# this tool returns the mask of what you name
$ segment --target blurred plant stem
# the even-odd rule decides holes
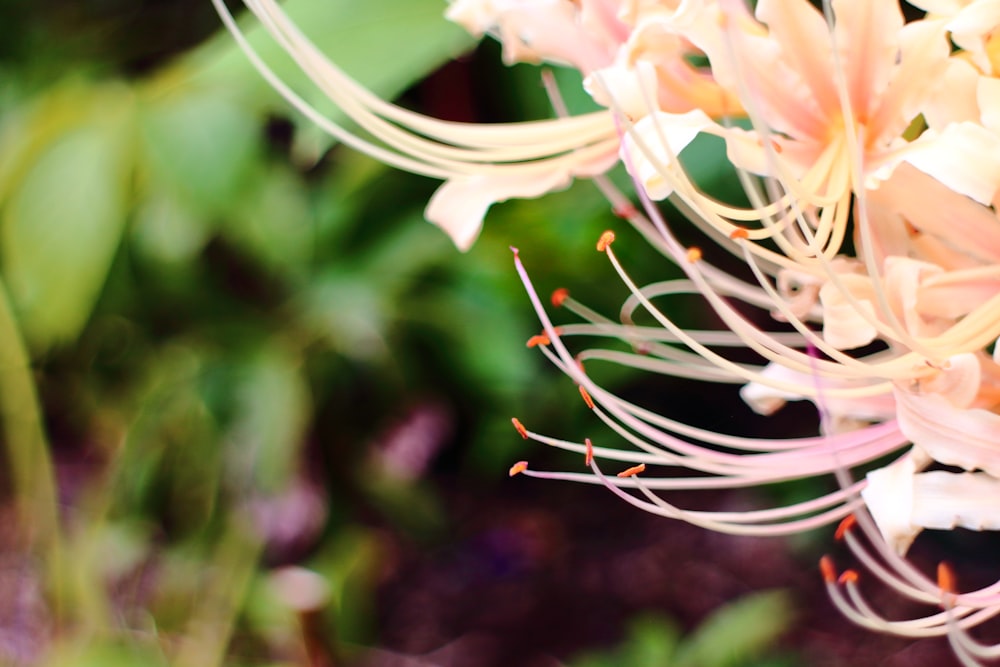
[[[16,502],[19,536],[32,548],[45,557],[56,618],[60,616],[62,594],[63,542],[59,527],[58,495],[53,464],[44,430],[37,392],[27,351],[11,307],[5,283],[0,279],[0,368],[3,372],[0,381],[0,411],[13,492]]]
[[[224,664],[233,628],[254,575],[262,549],[262,541],[251,526],[236,513],[230,517],[225,533],[221,536],[212,561],[206,569],[206,581],[199,604],[188,621],[184,640],[171,664],[175,667],[213,667]]]

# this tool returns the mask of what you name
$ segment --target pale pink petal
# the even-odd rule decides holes
[[[892,233],[894,240],[887,254],[907,255],[906,246],[899,235],[900,226],[905,233],[904,222],[921,234],[934,236],[963,254],[986,263],[1000,263],[1000,224],[993,210],[955,192],[930,176],[905,163],[895,170],[890,179],[882,183],[878,189],[868,193],[873,220],[885,225],[892,225],[885,216],[891,216],[898,226]]]
[[[830,281],[822,287],[819,294],[823,309],[823,338],[830,345],[840,350],[854,349],[871,343],[878,335],[878,331],[869,321],[875,318],[875,308],[870,299],[861,295],[869,293],[871,288],[866,279],[861,276],[843,275],[839,277],[854,296],[858,306],[850,302],[839,288]]]
[[[909,145],[903,153],[903,158],[918,169],[932,176],[956,192],[969,196],[981,203],[990,203],[1000,184],[1000,137],[981,126],[973,123],[964,122],[950,125],[939,133],[929,130]]]
[[[987,42],[1000,25],[1000,0],[976,0],[963,9],[946,25],[951,32],[952,40],[956,45],[970,54],[973,60],[980,69],[985,72],[992,72],[992,66],[987,49]]]
[[[658,112],[643,117],[626,136],[621,149],[622,159],[635,179],[639,181],[652,199],[661,200],[670,195],[674,189],[666,171],[670,169],[678,154],[703,130],[716,125],[702,110],[694,110],[684,114],[674,114]]]
[[[933,394],[922,394],[906,389],[896,388],[897,415],[901,431],[909,439],[937,461],[969,470],[980,469],[994,476],[1000,476],[1000,415],[983,409],[963,409],[955,407],[944,397]]]
[[[479,235],[487,211],[492,204],[514,198],[534,198],[550,192],[568,187],[575,176],[587,177],[605,172],[617,163],[617,151],[610,151],[593,159],[564,167],[539,170],[512,166],[502,172],[496,171],[447,180],[432,196],[425,210],[425,218],[445,231],[460,250],[468,250]]]
[[[914,474],[928,464],[927,457],[917,452],[911,452],[885,467],[869,472],[866,477],[867,485],[862,492],[862,496],[870,513],[886,542],[900,555],[904,555],[923,528],[912,521],[912,513],[914,497]]]
[[[848,92],[855,115],[863,124],[868,122],[881,102],[880,97],[888,86],[890,75],[896,67],[903,17],[897,0],[834,0],[835,32],[838,51],[847,81]]]
[[[833,59],[831,55],[831,37],[829,28],[824,18],[814,7],[804,0],[759,0],[755,12],[757,18],[767,25],[770,38],[779,46],[784,61],[809,88],[820,109],[833,110],[838,116],[840,105],[834,85]]]
[[[914,476],[912,522],[929,529],[949,530],[958,527],[979,531],[986,530],[1000,530],[1000,480],[983,473],[951,473],[943,471],[932,471]]]
[[[900,49],[899,64],[893,69],[891,81],[881,93],[868,121],[869,132],[876,137],[882,137],[886,142],[900,135],[916,115],[922,111],[922,105],[942,83],[942,77],[947,65],[950,52],[943,22],[917,21],[903,27],[898,36]]]
[[[951,123],[964,121],[975,122],[981,120],[980,104],[977,98],[977,88],[982,77],[973,65],[961,58],[949,58],[929,96],[920,103],[920,110],[928,127],[939,130]]]

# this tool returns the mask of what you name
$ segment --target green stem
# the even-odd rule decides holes
[[[20,523],[19,527],[30,548],[46,558],[51,587],[56,599],[58,616],[58,602],[61,596],[62,544],[54,469],[43,425],[41,411],[29,357],[10,303],[5,283],[0,278],[0,413],[12,485]]]

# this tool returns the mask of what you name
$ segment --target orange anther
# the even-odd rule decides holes
[[[615,207],[612,211],[615,216],[624,219],[629,219],[633,217],[637,214],[636,208],[630,204],[626,204],[626,205]]]
[[[512,424],[518,433],[525,439],[529,439],[528,431],[516,417],[511,419]]]
[[[844,571],[837,580],[837,583],[843,585],[849,583],[855,583],[858,581],[859,577],[858,573],[854,570],[848,570]]]
[[[579,388],[580,393],[585,403],[589,409],[594,409],[595,405],[593,400],[589,393],[583,385],[580,385]]]
[[[730,240],[749,239],[749,234],[748,230],[742,227],[738,227],[732,231],[729,236]]]
[[[821,573],[825,582],[830,583],[834,583],[837,579],[837,574],[836,569],[832,560],[829,556],[824,555],[820,560],[819,565]]]
[[[535,335],[528,339],[526,345],[529,349],[539,345],[549,345],[551,342],[547,334],[543,332],[543,333]]]
[[[957,591],[956,577],[953,568],[946,562],[942,562],[938,564],[937,573],[937,582],[939,587],[943,592],[954,595]]]
[[[694,246],[687,249],[686,256],[687,260],[692,263],[699,261],[702,257],[702,252],[700,248]]]
[[[615,234],[609,230],[602,233],[596,246],[597,250],[600,252],[606,251],[609,246],[613,243],[615,239]]]
[[[641,463],[637,465],[629,468],[617,474],[617,477],[621,478],[625,478],[634,476],[640,473],[644,472],[646,467],[644,463]]]
[[[593,459],[593,446],[591,441],[588,437],[585,440],[586,451],[585,454],[585,463],[588,467],[592,465]]]
[[[856,517],[852,514],[843,519],[838,526],[835,532],[835,539],[839,541],[843,539],[847,532],[851,530],[856,525],[857,521]]]
[[[528,467],[528,461],[518,461],[509,469],[508,473],[511,478],[516,475],[524,472]]]
[[[558,288],[552,292],[551,298],[551,302],[554,307],[561,307],[565,301],[569,296],[569,290],[565,288]]]

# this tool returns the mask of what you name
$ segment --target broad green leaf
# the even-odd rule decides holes
[[[380,96],[391,98],[445,62],[471,47],[474,42],[465,31],[442,18],[447,4],[441,0],[290,0],[281,7],[324,54],[357,80]],[[180,64],[181,71],[172,73],[171,80],[186,77],[209,90],[223,89],[234,92],[250,104],[284,112],[290,108],[268,85],[228,34],[221,35]],[[266,63],[308,102],[329,113],[333,110],[326,97],[250,16],[240,22],[249,33],[250,41]]]
[[[146,168],[152,178],[182,198],[194,212],[209,214],[223,212],[250,186],[250,179],[262,149],[262,128],[259,120],[251,110],[231,99],[213,92],[187,89],[168,95],[144,100],[140,115],[140,129]]]
[[[675,667],[736,667],[759,655],[789,628],[794,616],[788,594],[780,589],[751,594],[721,608],[705,621],[679,648],[676,656]]]
[[[117,86],[94,87],[91,112],[50,138],[50,142],[23,154],[25,163],[17,169],[22,175],[9,192],[1,222],[3,268],[28,340],[39,349],[74,338],[85,323],[102,288],[124,227],[130,190],[132,97],[128,90]]]

